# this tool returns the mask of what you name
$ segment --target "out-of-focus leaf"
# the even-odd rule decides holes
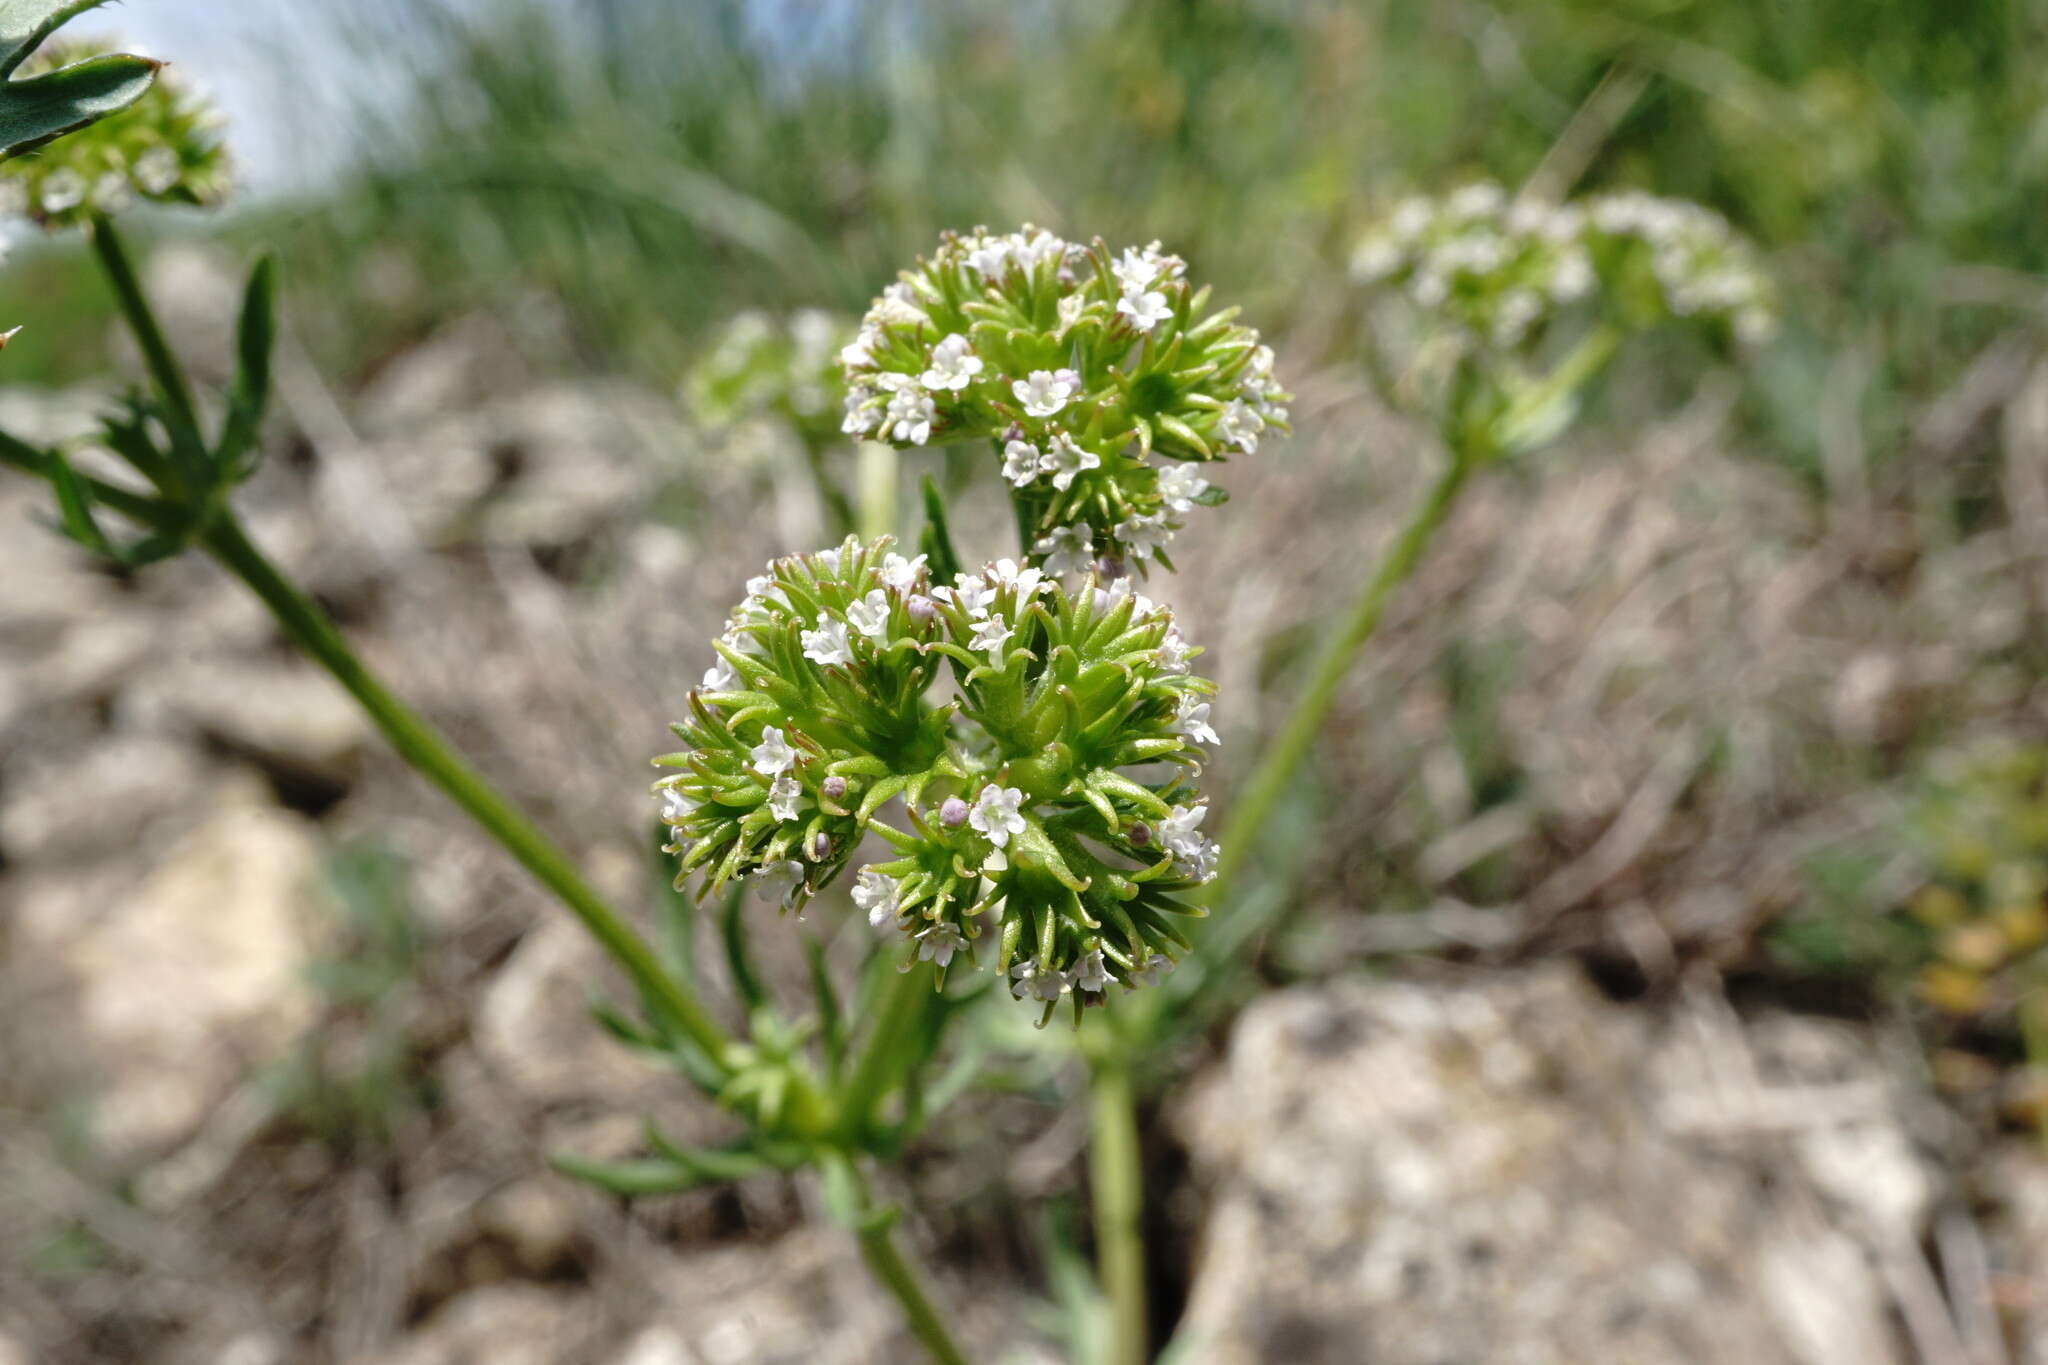
[[[274,341],[274,262],[267,254],[253,268],[245,290],[238,328],[236,377],[228,396],[229,409],[215,457],[224,479],[236,483],[252,472],[260,450],[259,429],[268,403],[271,383],[271,357]]]
[[[628,1196],[674,1193],[695,1188],[707,1182],[707,1176],[671,1160],[652,1158],[615,1161],[598,1161],[559,1153],[550,1158],[550,1164],[563,1173],[617,1195]]]
[[[86,126],[135,102],[150,88],[160,64],[141,57],[116,54],[90,59],[35,78],[0,83],[0,161],[37,148],[64,134]]]

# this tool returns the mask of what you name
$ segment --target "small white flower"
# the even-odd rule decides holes
[[[996,586],[1011,588],[1020,602],[1051,588],[1051,583],[1045,580],[1043,572],[1036,567],[1021,567],[1015,560],[1005,557],[986,567],[985,572],[992,575]]]
[[[1160,843],[1173,858],[1178,869],[1186,875],[1200,881],[1207,881],[1213,877],[1220,849],[1216,843],[1198,832],[1198,828],[1207,814],[1206,804],[1191,808],[1174,806],[1167,817],[1159,822],[1156,831]]]
[[[1013,995],[1018,999],[1033,998],[1042,1001],[1056,1001],[1069,989],[1070,983],[1065,974],[1053,969],[1041,969],[1036,961],[1027,960],[1014,965],[1011,970]]]
[[[853,662],[846,624],[835,618],[825,617],[817,629],[802,631],[800,639],[805,657],[823,666],[846,665]]]
[[[884,583],[901,593],[911,591],[928,558],[923,553],[909,559],[894,552],[888,552],[884,557],[879,573]]]
[[[1072,988],[1093,993],[1100,993],[1105,990],[1111,979],[1107,971],[1101,951],[1092,950],[1077,959],[1071,972],[1070,979]]]
[[[1014,633],[1007,621],[999,617],[985,617],[974,622],[970,647],[987,652],[994,663],[1001,664],[1003,646]]]
[[[1068,368],[1056,371],[1034,370],[1025,379],[1012,381],[1012,391],[1028,415],[1039,418],[1052,417],[1079,393],[1080,385],[1078,373]]]
[[[1035,543],[1033,553],[1043,558],[1046,571],[1056,576],[1085,572],[1093,563],[1093,550],[1091,538],[1076,526],[1060,526]]]
[[[661,816],[664,820],[672,823],[684,820],[702,804],[678,787],[666,787],[661,792],[662,806]]]
[[[1129,318],[1133,327],[1141,333],[1147,333],[1172,315],[1172,309],[1164,293],[1155,290],[1139,293],[1124,293],[1117,304],[1117,313]]]
[[[1126,247],[1119,260],[1112,264],[1112,271],[1118,281],[1122,291],[1126,294],[1144,290],[1160,275],[1160,263],[1149,254],[1133,247]]]
[[[781,774],[793,766],[799,759],[798,751],[787,743],[783,729],[768,725],[763,729],[761,742],[751,749],[752,768],[765,777]]]
[[[826,574],[835,575],[840,571],[841,551],[835,547],[818,550],[812,556],[813,560],[822,567]]]
[[[966,252],[966,263],[986,280],[993,281],[999,278],[1007,267],[1010,254],[1009,244],[1003,238],[984,239]]]
[[[921,382],[927,389],[955,391],[963,390],[984,369],[984,362],[972,352],[969,342],[963,335],[955,333],[947,336],[932,349],[929,368],[921,375]]]
[[[863,326],[852,340],[839,350],[839,362],[848,370],[870,368],[874,365],[873,347],[882,339],[880,329],[870,324]]]
[[[897,389],[890,399],[887,408],[886,419],[891,439],[921,446],[929,440],[936,410],[933,400],[915,385],[906,385]]]
[[[76,207],[84,201],[89,188],[82,176],[68,168],[59,168],[44,177],[40,189],[40,200],[43,211],[50,214],[62,213]]]
[[[957,927],[946,921],[936,921],[917,934],[919,960],[930,961],[942,969],[948,966],[953,956],[967,947],[967,940]]]
[[[873,432],[881,417],[872,404],[876,395],[868,390],[855,386],[849,390],[845,400],[845,414],[842,421],[841,430],[844,435],[864,436]]]
[[[715,692],[729,690],[736,680],[735,673],[729,662],[721,656],[703,675],[700,685],[702,690]]]
[[[1174,674],[1188,673],[1191,651],[1177,625],[1169,625],[1160,645],[1155,652],[1155,659],[1162,672]]]
[[[1151,987],[1159,984],[1175,965],[1171,959],[1159,954],[1151,954],[1142,965],[1130,971],[1128,975],[1131,984],[1144,987]]]
[[[989,784],[980,791],[968,817],[968,823],[999,849],[1006,846],[1012,834],[1023,832],[1027,824],[1019,809],[1024,797],[1020,789]]]
[[[1216,423],[1216,431],[1233,445],[1248,454],[1256,452],[1260,435],[1266,424],[1263,418],[1241,399],[1233,399],[1221,410]]]
[[[1026,486],[1039,476],[1042,464],[1042,454],[1035,445],[1020,439],[1012,439],[1006,443],[1004,450],[1003,476],[1017,487]]]
[[[786,909],[791,907],[804,887],[805,869],[800,861],[789,859],[765,865],[752,874],[750,881],[756,895],[764,901],[779,902]]]
[[[1040,466],[1052,476],[1054,487],[1065,492],[1081,472],[1100,467],[1100,457],[1093,451],[1079,446],[1064,431],[1053,435]]]
[[[1021,268],[1028,272],[1034,269],[1039,262],[1049,258],[1058,259],[1065,255],[1066,243],[1059,238],[1041,229],[1029,228],[1011,235],[1005,240],[1009,251]]]
[[[1191,694],[1183,694],[1177,709],[1174,728],[1178,732],[1197,742],[1212,745],[1220,745],[1220,739],[1210,723],[1210,703],[1198,700]]]
[[[1209,488],[1209,482],[1200,475],[1193,464],[1175,463],[1161,470],[1158,476],[1157,490],[1165,506],[1174,512],[1183,513],[1190,511],[1195,504],[1194,500]]]
[[[917,305],[915,293],[909,284],[900,281],[887,286],[871,310],[870,317],[878,323],[897,323],[915,326],[930,322],[927,314]]]
[[[1106,590],[1106,609],[1112,609],[1126,597],[1132,598],[1133,604],[1131,623],[1135,624],[1150,616],[1156,609],[1156,604],[1146,595],[1135,592],[1131,578],[1127,576],[1114,579]]]
[[[1479,182],[1462,187],[1451,194],[1446,202],[1446,208],[1451,215],[1460,219],[1474,219],[1490,216],[1499,212],[1506,202],[1506,195],[1499,185],[1488,182]]]
[[[1160,515],[1127,517],[1114,528],[1115,537],[1128,547],[1133,557],[1141,561],[1148,559],[1173,540],[1173,530]]]
[[[887,633],[891,605],[888,593],[882,589],[872,589],[861,599],[848,605],[845,618],[853,629],[870,639],[881,640]]]
[[[871,925],[878,929],[886,926],[897,917],[900,888],[895,879],[872,865],[861,870],[852,889],[852,898],[857,907],[866,912]]]
[[[802,787],[793,776],[785,773],[776,778],[769,788],[767,805],[772,815],[780,822],[798,819]]]
[[[956,603],[973,618],[983,617],[987,615],[995,594],[995,589],[979,576],[972,576],[964,573],[956,576],[956,586],[951,589],[935,589],[935,594],[944,594]]]
[[[183,171],[177,152],[170,146],[158,145],[143,152],[136,160],[133,167],[135,181],[146,194],[161,195],[175,187]]]
[[[1365,283],[1374,282],[1396,273],[1405,262],[1405,253],[1401,245],[1389,234],[1376,234],[1363,240],[1354,252],[1351,262],[1351,271],[1354,278]]]

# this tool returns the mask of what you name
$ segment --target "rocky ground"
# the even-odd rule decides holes
[[[2034,1146],[1955,1117],[1905,1033],[1727,989],[1811,849],[1883,816],[1885,784],[1832,778],[1845,751],[1878,753],[1936,712],[1966,725],[2019,712],[2048,718],[2048,690],[1996,662],[2034,616],[2024,514],[2048,519],[2048,382],[2020,368],[2003,394],[2016,522],[1900,574],[1906,531],[1848,491],[1823,513],[1786,477],[1730,451],[1728,394],[1709,386],[1668,425],[1482,484],[1349,691],[1324,750],[1319,820],[1282,843],[1306,905],[1266,947],[1273,992],[1188,1056],[1189,1074],[1148,1118],[1158,1286],[1194,1361],[2048,1362],[2048,1171]],[[390,757],[336,687],[287,648],[262,611],[198,559],[113,576],[35,525],[36,489],[0,485],[0,1361],[405,1365],[903,1360],[910,1349],[807,1187],[773,1179],[625,1208],[548,1173],[547,1153],[625,1151],[650,1111],[681,1135],[717,1136],[720,1116],[603,1042],[586,1011],[605,970],[538,892]],[[246,498],[255,537],[317,593],[369,659],[628,900],[647,897],[645,767],[741,580],[767,555],[820,541],[819,515],[795,457],[767,430],[700,437],[663,394],[534,372],[491,326],[457,322],[341,397],[287,349],[272,460]],[[1235,501],[1196,525],[1172,594],[1223,687],[1221,787],[1291,689],[1292,669],[1427,476],[1428,449],[1339,373],[1302,375],[1298,438],[1229,478]],[[986,1360],[1059,1360],[1043,1241],[1019,1212],[1083,1198],[1074,1107],[1008,1098],[976,1106],[970,1140],[940,1131],[902,1189],[912,1234]],[[220,345],[222,284],[203,257],[169,257],[153,273],[195,347]],[[0,426],[42,439],[84,429],[100,395],[0,392]],[[1477,745],[1453,680],[1480,660],[1502,665]],[[956,528],[963,543],[1000,545],[1001,507],[970,501]]]

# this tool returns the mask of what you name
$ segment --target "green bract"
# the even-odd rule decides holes
[[[903,446],[988,439],[1013,492],[1029,558],[1057,574],[1082,571],[1099,556],[1142,563],[1164,552],[1187,511],[1224,498],[1199,471],[1205,464],[1255,452],[1267,427],[1286,429],[1286,399],[1274,378],[1272,353],[1253,330],[1234,324],[1235,309],[1209,312],[1209,291],[1189,286],[1184,262],[1153,245],[1112,254],[1100,239],[1084,247],[1028,225],[1014,234],[944,234],[937,250],[884,291],[841,356],[848,383],[843,431]]]
[[[755,580],[717,645],[719,660],[690,698],[691,719],[675,727],[690,748],[656,761],[682,771],[656,784],[686,877],[701,869],[700,895],[740,877],[786,908],[798,908],[844,869],[865,832],[879,835],[896,856],[859,869],[853,897],[878,928],[896,925],[942,970],[964,953],[1007,975],[1014,993],[1054,1005],[1062,995],[1099,1000],[1110,982],[1139,985],[1169,965],[1186,944],[1173,920],[1197,911],[1176,896],[1211,877],[1217,848],[1198,831],[1206,809],[1190,785],[1201,764],[1195,741],[1214,742],[1206,699],[1214,685],[1188,673],[1189,650],[1166,609],[1131,591],[1128,579],[1069,592],[1038,569],[1003,560],[935,587],[923,561],[850,538],[840,549],[777,560]],[[925,699],[945,667],[954,692],[936,706]],[[876,817],[900,799],[905,828]]]
[[[166,73],[128,107],[52,143],[36,154],[0,163],[0,211],[21,214],[49,230],[81,225],[95,212],[116,212],[138,199],[201,206],[214,203],[224,194],[228,181],[226,152],[218,138],[218,118],[207,104],[179,90]],[[77,64],[86,52],[50,43],[28,65],[29,71],[59,69]]]

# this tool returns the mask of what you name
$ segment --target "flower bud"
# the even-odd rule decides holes
[[[970,812],[968,804],[958,796],[947,797],[942,805],[940,812],[940,822],[949,829],[957,829],[967,822]]]
[[[836,801],[844,798],[847,793],[848,785],[844,777],[834,775],[825,779],[820,788],[822,795],[829,799]]]

